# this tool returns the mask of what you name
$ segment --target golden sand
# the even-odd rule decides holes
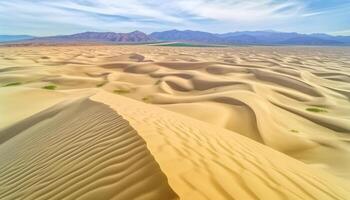
[[[232,199],[350,199],[350,101],[350,48],[279,47],[201,48],[184,48],[145,46],[57,46],[53,47],[22,47],[0,48],[0,144],[0,199]]]

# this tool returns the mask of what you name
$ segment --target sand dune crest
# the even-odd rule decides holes
[[[322,199],[349,199],[350,161],[350,89],[349,78],[350,54],[349,48],[335,47],[256,47],[198,48],[162,47],[142,45],[88,45],[82,46],[24,47],[0,47],[0,119],[0,176],[0,199],[133,199],[191,199],[244,199]]]
[[[176,195],[169,186],[166,178],[146,147],[145,143],[133,128],[119,115],[105,105],[84,99],[71,103],[59,104],[20,122],[0,132],[1,143],[0,148],[0,199],[126,199],[176,199]]]
[[[149,105],[105,92],[101,92],[91,97],[92,100],[107,104],[120,113],[124,118],[128,120],[131,124],[145,140],[147,145],[167,177],[171,186],[181,199],[264,199],[268,200],[275,199],[346,199],[350,196],[349,187],[345,182],[321,170],[317,170],[262,145],[238,134],[168,111],[153,105]]]

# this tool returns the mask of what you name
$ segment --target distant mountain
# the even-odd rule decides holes
[[[335,40],[339,42],[346,43],[350,43],[350,36],[333,36],[325,34],[320,33],[317,33],[309,35],[315,37],[322,39],[329,40]]]
[[[178,30],[168,30],[170,31],[159,32],[155,32],[148,35],[142,32],[138,31],[127,33],[101,32],[86,32],[70,35],[66,35],[46,37],[18,36],[7,36],[7,41],[15,41],[22,40],[18,43],[79,43],[89,42],[104,43],[138,43],[161,42],[183,42],[209,44],[234,45],[339,45],[337,46],[346,45],[350,45],[350,36],[334,36],[320,33],[310,34],[302,34],[293,32],[289,33],[285,32],[270,31],[243,31],[220,34],[215,34],[207,32],[187,30],[182,31]]]
[[[280,44],[295,45],[341,45],[345,43],[341,42],[340,42],[333,39],[323,39],[315,37],[309,36],[299,36],[297,37],[291,38],[280,42]]]
[[[259,42],[257,38],[248,34],[241,34],[243,35],[231,36],[221,36],[221,42],[219,43],[230,44],[258,44]]]
[[[219,34],[220,37],[225,38],[232,38],[232,41],[236,40],[238,40],[234,38],[239,38],[243,36],[245,37],[250,36],[248,37],[254,38],[254,43],[257,44],[276,44],[281,43],[286,40],[297,37],[301,34],[295,33],[286,33],[271,31],[241,31],[239,32],[234,32],[222,34]]]
[[[152,33],[149,35],[152,39],[162,41],[181,41],[190,42],[209,43],[217,43],[221,42],[221,38],[215,36],[214,34],[206,32],[196,31],[187,30],[183,31],[175,30],[171,30],[167,31],[161,32],[156,32]]]
[[[142,32],[138,31],[133,31],[135,32],[125,33],[103,32],[87,32],[79,33],[71,35],[53,36],[49,37],[42,37],[29,40],[25,42],[32,43],[51,43],[49,42],[56,43],[61,43],[84,42],[90,42],[113,43],[143,43],[152,41],[152,39],[146,34]]]
[[[204,32],[185,30],[187,31],[171,30],[172,31],[157,32],[150,34],[151,38],[155,40],[162,41],[169,41],[192,42],[206,43],[227,44],[238,44],[242,45],[246,44],[257,45],[350,45],[350,36],[333,36],[325,34],[312,34],[308,35],[306,34],[278,32],[274,31],[245,31],[235,32],[220,34],[215,34]]]
[[[26,40],[34,38],[33,36],[25,35],[0,35],[0,42],[9,42],[13,41]]]

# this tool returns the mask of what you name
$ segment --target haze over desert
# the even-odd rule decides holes
[[[0,199],[197,199],[236,199],[240,200],[257,199],[271,200],[278,199],[350,199],[350,48],[344,47],[267,46],[215,47],[171,47],[152,45],[54,45],[50,46],[0,47]]]

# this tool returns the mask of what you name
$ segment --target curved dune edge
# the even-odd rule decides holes
[[[22,47],[0,48],[0,106],[0,113],[4,116],[0,123],[0,129],[31,115],[36,111],[44,109],[58,101],[57,97],[62,93],[75,95],[80,90],[94,90],[98,88],[113,93],[121,94],[139,101],[148,102],[175,112],[239,133],[287,155],[324,170],[338,177],[350,180],[350,83],[349,79],[350,53],[349,48],[303,47],[245,47],[223,48],[180,48],[137,45],[109,46],[88,46]],[[42,91],[41,88],[51,84],[57,86],[56,91]],[[2,87],[10,83],[22,83],[12,87]],[[23,88],[36,89],[35,96],[31,90],[23,91]],[[31,102],[29,109],[27,102]]]
[[[166,177],[161,171],[157,163],[148,150],[144,141],[130,125],[127,121],[106,105],[85,98],[58,104],[0,131],[0,199],[93,199],[116,199],[120,200],[139,199],[177,199],[177,196],[169,186]]]
[[[225,132],[233,135],[240,134],[282,153],[284,158],[289,156],[305,163],[310,172],[311,167],[326,171],[328,175],[316,175],[323,177],[322,182],[338,178],[350,181],[350,111],[350,89],[349,74],[350,54],[348,48],[290,47],[246,47],[224,48],[182,48],[133,46],[97,46],[31,47],[0,48],[0,106],[0,126],[0,130],[26,118],[55,104],[65,99],[90,95],[99,90],[103,90],[155,105],[150,108],[161,107],[213,125],[199,125],[192,127],[197,121],[183,116],[172,119],[174,115],[165,118],[169,121],[186,121],[186,131],[178,130],[189,134],[191,129],[217,139],[207,139],[197,140],[206,148],[215,152],[221,164],[226,160],[230,159],[220,155],[227,155],[212,141],[237,140],[239,144],[230,142],[228,146],[230,150],[232,145],[239,146],[241,140],[234,136],[210,136],[214,134],[221,135]],[[163,166],[171,165],[181,168],[193,170],[188,163],[194,163],[199,172],[194,173],[193,179],[207,172],[202,166],[212,162],[212,153],[201,153],[205,158],[190,159],[185,162],[165,162],[159,164],[169,177]],[[183,133],[178,137],[166,137],[177,142],[170,143],[186,156],[196,154],[180,145],[191,145],[198,149],[204,148],[186,141],[188,136]],[[157,136],[159,130],[166,132],[182,125],[152,126],[138,118],[137,124],[141,124],[137,131],[142,133],[147,130]],[[186,181],[196,186],[209,183],[200,176],[199,183],[192,180]],[[215,179],[220,182],[219,177],[225,181],[227,177],[217,175],[221,170],[214,170]],[[51,84],[57,86],[55,91],[40,89]],[[162,154],[157,154],[157,149],[150,148],[157,162]],[[295,172],[295,167],[278,164],[278,168],[285,168]],[[263,157],[269,157],[257,150],[252,150],[253,153]],[[347,187],[349,183],[336,182],[340,187]],[[22,83],[16,86],[3,87],[10,83]],[[228,160],[222,166],[234,166]],[[237,173],[242,175],[242,169],[234,167]],[[148,138],[147,146],[156,142]],[[310,112],[309,108],[320,110],[322,112]],[[222,182],[230,192],[235,185],[229,187]],[[223,131],[217,127],[225,128],[233,132]],[[121,103],[120,107],[133,104]],[[202,140],[209,141],[209,148]],[[183,175],[174,173],[173,178]],[[210,169],[216,169],[214,165],[210,164]],[[171,183],[179,179],[171,178]],[[148,112],[160,115],[156,111]],[[173,156],[173,160],[182,160]],[[336,185],[331,181],[328,185]],[[237,152],[237,146],[232,152]],[[189,194],[182,195],[189,198]]]
[[[155,106],[142,103],[117,95],[101,92],[91,97],[92,100],[106,104],[123,116],[137,131],[146,142],[149,149],[168,179],[171,186],[181,199],[274,199],[350,199],[349,183],[324,171],[316,169],[247,138],[226,130]]]

